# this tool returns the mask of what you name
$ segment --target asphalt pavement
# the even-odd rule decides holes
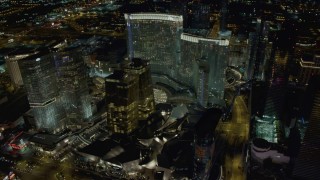
[[[249,112],[243,96],[238,96],[235,100],[232,112],[232,119],[228,121],[224,122],[220,122],[216,130],[225,135],[226,139],[226,150],[224,163],[225,173],[225,179],[230,180],[246,180],[246,173],[244,170],[244,165],[243,160],[245,159],[244,154],[245,153],[243,149],[249,137]]]

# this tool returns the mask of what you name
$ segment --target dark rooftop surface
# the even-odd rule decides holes
[[[92,155],[99,157],[102,157],[114,147],[118,145],[114,140],[110,139],[105,139],[107,140],[101,141],[98,140],[83,148],[78,151],[81,152]]]
[[[16,120],[26,112],[30,109],[26,92],[24,90],[20,90],[15,94],[13,95],[8,97],[9,99],[8,101],[0,105],[0,123],[5,123],[12,122]]]
[[[162,126],[164,122],[164,118],[163,117],[160,113],[161,112],[157,112],[152,114],[147,118],[147,120],[145,124],[142,128],[138,130],[137,135],[138,139],[148,139],[154,137],[155,132]]]
[[[320,86],[320,76],[315,76],[310,79],[309,84],[307,88],[307,96],[305,101],[306,105],[310,103],[313,104],[310,110],[310,117],[308,117],[309,123],[305,133],[304,140],[303,138],[298,156],[295,160],[295,164],[293,172],[294,177],[301,179],[319,179],[320,175],[320,134],[320,130],[319,132],[320,127],[319,114],[320,106],[319,108]],[[307,101],[310,97],[313,101]]]
[[[39,133],[34,135],[30,138],[30,140],[28,141],[43,145],[50,147],[56,147],[54,146],[66,137],[66,135],[56,135],[43,133]]]
[[[123,163],[138,159],[139,159],[140,155],[140,149],[124,135],[120,134],[115,134],[110,137],[110,138],[103,141],[98,140],[83,148],[78,151],[80,152],[96,156],[113,163]],[[117,155],[113,157],[108,156],[108,154],[118,153],[120,152],[121,153]],[[116,152],[111,152],[113,151],[118,151]],[[121,152],[120,151],[121,148]]]
[[[81,52],[81,46],[79,45],[73,45],[69,46],[63,49],[62,52],[72,52],[70,53],[75,52]]]
[[[127,78],[129,75],[125,72],[122,70],[115,70],[112,74],[106,77],[106,79],[122,80],[128,79]]]
[[[137,148],[134,144],[130,144],[130,145],[125,146],[124,151],[125,152],[123,152],[117,156],[113,158],[109,159],[108,160],[108,161],[113,162],[125,163],[128,162],[139,159],[140,157],[140,149]]]
[[[313,60],[314,57],[313,54],[309,53],[304,53],[302,56],[302,60],[305,61],[309,62],[313,62],[314,58]]]
[[[158,103],[160,104],[156,104],[156,109],[160,111],[163,111],[161,110],[166,111],[172,111],[173,107],[174,106],[168,103]]]
[[[215,108],[211,108],[204,112],[204,113],[198,122],[195,127],[196,134],[198,138],[203,138],[209,134],[209,133],[214,132],[214,131],[216,128],[222,115],[222,110]]]
[[[50,54],[50,51],[46,48],[43,49],[37,54],[32,55],[22,59],[22,61],[34,60],[38,58],[44,58],[42,57],[46,56]]]
[[[257,138],[253,139],[253,141],[254,146],[256,146],[256,147],[265,149],[270,148],[271,145],[267,140],[259,138]]]
[[[12,56],[24,54],[34,53],[35,52],[35,48],[31,48],[26,47],[22,48],[19,48],[9,53],[8,56]]]
[[[164,145],[160,155],[157,157],[159,166],[166,167],[164,168],[168,168],[171,166],[179,167],[180,168],[184,168],[189,167],[190,163],[194,162],[193,161],[193,158],[194,150],[192,145],[191,144],[193,140],[193,132],[191,131],[186,131],[181,135],[169,141]]]
[[[6,55],[10,53],[15,51],[17,49],[15,48],[0,48],[0,55]]]
[[[130,61],[132,62],[126,65],[128,66],[125,66],[125,68],[130,69],[141,69],[146,66],[147,66],[148,61],[140,59],[141,58],[134,58]]]

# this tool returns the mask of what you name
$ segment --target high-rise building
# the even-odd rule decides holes
[[[256,78],[254,79],[265,81],[266,79],[265,75],[267,67],[269,61],[273,59],[272,50],[272,43],[271,45],[268,41],[269,26],[269,22],[263,21],[261,19],[257,19],[256,22],[256,29],[254,33],[250,33],[249,36],[250,51],[250,55],[246,77],[247,79]]]
[[[197,79],[198,77],[194,77],[196,74],[195,68],[198,66],[197,61],[197,60],[201,58],[201,49],[200,44],[199,44],[201,40],[207,40],[204,38],[202,38],[183,33],[181,36],[181,57],[177,63],[177,67],[179,67],[177,70],[177,74],[176,78],[179,82],[184,83],[188,86],[192,87],[195,82],[195,78]]]
[[[306,54],[302,56],[299,63],[300,63],[299,71],[298,76],[299,83],[304,85],[307,84],[311,76],[318,75],[320,74],[320,54]]]
[[[264,115],[272,117],[274,117],[277,119],[282,119],[283,107],[284,103],[285,91],[287,80],[287,71],[288,55],[286,52],[282,52],[278,51],[275,55],[275,60],[272,66],[272,69],[270,83],[267,95],[266,106],[265,105]]]
[[[107,77],[106,78],[106,85],[105,83],[106,91],[107,118],[108,123],[108,127],[111,132],[115,133],[119,133],[126,134],[131,132],[137,128],[138,122],[138,115],[139,93],[139,80],[137,76],[132,76],[128,73],[122,70],[115,70],[114,73]]]
[[[38,53],[34,51],[25,51],[23,52],[15,52],[8,54],[5,58],[7,69],[10,76],[10,78],[15,87],[19,87],[23,85],[23,82],[20,70],[18,61],[29,56]]]
[[[212,108],[206,111],[202,116],[197,123],[195,127],[194,146],[195,153],[194,158],[194,165],[193,178],[191,179],[200,180],[205,180],[209,179],[211,171],[213,165],[212,159],[213,161],[214,155],[215,145],[214,132],[219,121],[222,115],[222,111],[220,109]]]
[[[177,1],[171,1],[170,4],[170,8],[169,12],[172,14],[181,15],[183,16],[183,27],[188,27],[188,1],[179,0]]]
[[[197,96],[197,100],[199,104],[205,107],[208,105],[208,99],[209,95],[208,86],[209,73],[210,71],[208,63],[205,59],[198,59],[196,64],[194,73],[195,73],[194,77],[195,81],[195,84],[194,85]]]
[[[284,115],[283,110],[284,110],[286,87],[288,78],[287,75],[287,70],[288,54],[287,52],[277,51],[275,54],[275,60],[272,64],[272,69],[270,72],[270,79],[268,82],[268,86],[266,95],[266,99],[263,110],[262,118],[260,120],[257,116],[257,121],[255,122],[256,128],[255,132],[257,137],[260,138],[266,139],[267,141],[277,143],[280,135],[278,131],[275,127],[279,127],[278,125],[284,123]],[[260,97],[263,98],[265,97]]]
[[[198,37],[183,33],[181,36],[181,59],[178,63],[178,73],[176,77],[179,82],[185,82],[194,89],[195,89],[198,100],[200,104],[206,107],[211,104],[221,104],[223,100],[224,96],[225,70],[228,60],[228,50],[229,42],[228,40],[212,39]]]
[[[39,130],[44,130],[48,132],[53,133],[60,131],[64,128],[65,124],[65,113],[62,105],[56,78],[55,70],[55,66],[53,58],[48,52],[45,52],[27,57],[19,61],[19,65],[23,81],[28,94],[29,105],[33,108],[33,113],[35,121],[35,127]]]
[[[56,72],[59,86],[59,90],[65,110],[69,119],[74,119],[79,120],[88,118],[92,115],[91,104],[88,86],[88,75],[85,63],[83,57],[82,53],[81,48],[75,47],[70,47],[62,50],[54,54],[54,59],[56,68]]]
[[[132,59],[133,57],[142,59],[150,61],[151,68],[151,72],[169,76],[173,78],[176,74],[176,62],[180,56],[180,35],[182,32],[183,24],[183,20],[182,16],[164,14],[150,13],[142,13],[140,14],[125,14],[125,18],[127,23],[128,39],[128,44],[129,58]]]
[[[196,92],[197,98],[200,104],[206,107],[215,104],[223,104],[224,93],[225,71],[228,60],[228,52],[229,40],[221,39],[213,39],[190,35],[186,33],[182,33],[182,27],[183,21],[182,16],[176,16],[164,14],[159,14],[144,13],[140,14],[126,14],[125,18],[127,22],[128,38],[129,60],[134,57],[149,60],[151,67],[151,73],[158,75],[162,75],[167,76],[176,83],[184,87],[188,87]]]
[[[246,74],[248,66],[250,55],[250,48],[249,41],[245,39],[243,39],[239,37],[232,37],[230,40],[229,57],[228,66],[239,67],[241,74],[242,72],[245,76],[248,74]]]
[[[126,64],[124,68],[124,71],[130,74],[132,74],[138,77],[139,81],[139,98],[138,107],[139,111],[138,112],[138,116],[139,120],[146,120],[149,115],[153,112],[155,108],[153,90],[150,67],[148,62],[141,59],[135,58],[133,58],[131,63]]]
[[[318,179],[320,175],[319,168],[320,170],[320,160],[319,156],[320,152],[320,143],[319,139],[320,135],[320,120],[319,122],[320,116],[320,76],[315,76],[310,79],[309,84],[306,91],[305,105],[304,103],[305,108],[304,112],[306,120],[309,122],[306,130],[305,135],[302,141],[299,153],[297,159],[293,162],[295,163],[293,171],[293,177],[296,179]]]

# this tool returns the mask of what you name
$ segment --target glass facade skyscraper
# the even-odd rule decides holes
[[[61,96],[68,118],[73,119],[86,119],[92,115],[91,104],[88,86],[88,75],[85,63],[84,62],[83,55],[80,48],[75,47],[71,47],[63,50],[54,54],[54,58],[56,69],[59,88]]]
[[[218,40],[193,36],[188,34],[183,33],[181,36],[181,65],[178,66],[178,71],[179,73],[177,77],[179,81],[188,83],[195,89],[198,100],[199,103],[204,106],[207,106],[211,104],[221,104],[223,100],[224,96],[225,74],[225,69],[227,65],[228,59],[228,52],[229,40]]]
[[[320,120],[319,122],[320,116],[320,75],[316,75],[310,78],[309,85],[307,86],[305,100],[303,105],[304,107],[304,115],[308,123],[305,135],[302,141],[298,156],[294,161],[293,177],[296,179],[319,179],[320,159],[319,155],[320,151],[320,143],[319,139],[320,135]]]
[[[6,58],[5,56],[6,64],[8,71],[11,80],[16,87],[22,86],[23,84],[23,83],[20,70],[18,61],[27,57],[31,55],[33,55],[37,53],[32,51],[30,52],[17,53],[9,54]]]
[[[28,98],[30,106],[33,108],[36,129],[43,130],[53,133],[59,131],[64,128],[65,124],[65,114],[64,109],[62,105],[56,78],[54,61],[52,56],[47,53],[40,53],[26,58],[19,61],[20,70],[23,79],[24,85],[28,93]]]
[[[165,14],[147,13],[142,13],[140,14],[125,14],[125,18],[127,23],[128,39],[128,46],[129,54],[130,58],[139,58],[150,61],[151,68],[151,72],[166,75],[172,77],[176,76],[176,62],[180,56],[180,35],[182,31],[183,27],[183,20],[182,16],[170,15]]]
[[[228,60],[229,40],[219,39],[213,39],[190,35],[182,32],[183,22],[182,16],[176,16],[164,14],[146,13],[139,14],[125,14],[125,18],[127,23],[128,39],[129,58],[142,58],[150,61],[152,74],[165,75],[184,86],[189,88],[195,91],[198,101],[201,105],[206,107],[215,104],[223,104],[224,93],[225,71]]]

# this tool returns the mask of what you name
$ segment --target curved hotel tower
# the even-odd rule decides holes
[[[181,36],[181,60],[178,65],[178,80],[182,82],[186,82],[193,87],[196,93],[198,102],[203,106],[209,106],[213,104],[220,104],[223,99],[224,95],[225,69],[227,65],[228,52],[229,40],[220,40],[198,37],[183,33]]]
[[[164,75],[176,82],[196,92],[197,100],[202,106],[206,107],[215,104],[223,104],[225,75],[224,71],[227,65],[228,59],[228,51],[229,41],[222,39],[213,39],[194,36],[189,34],[183,33],[183,20],[182,16],[178,16],[165,14],[147,13],[141,13],[137,14],[125,14],[125,18],[127,23],[129,59],[138,58],[144,59],[150,61],[151,69],[152,74]]]
[[[164,14],[146,13],[138,14],[125,14],[125,18],[127,22],[129,59],[139,58],[151,61],[150,62],[152,74],[164,75],[184,86],[188,87],[195,92],[198,103],[205,107],[208,107],[214,104],[223,104],[225,73],[224,71],[228,61],[229,41],[222,39],[213,39],[194,36],[189,34],[183,33],[183,21],[182,16]]]
[[[125,14],[125,18],[127,23],[128,37],[128,42],[129,58],[139,58],[150,61],[151,68],[151,72],[169,76],[173,78],[176,74],[176,62],[179,58],[180,52],[179,38],[183,28],[183,20],[182,16],[170,15],[165,14],[147,13],[137,14]]]

